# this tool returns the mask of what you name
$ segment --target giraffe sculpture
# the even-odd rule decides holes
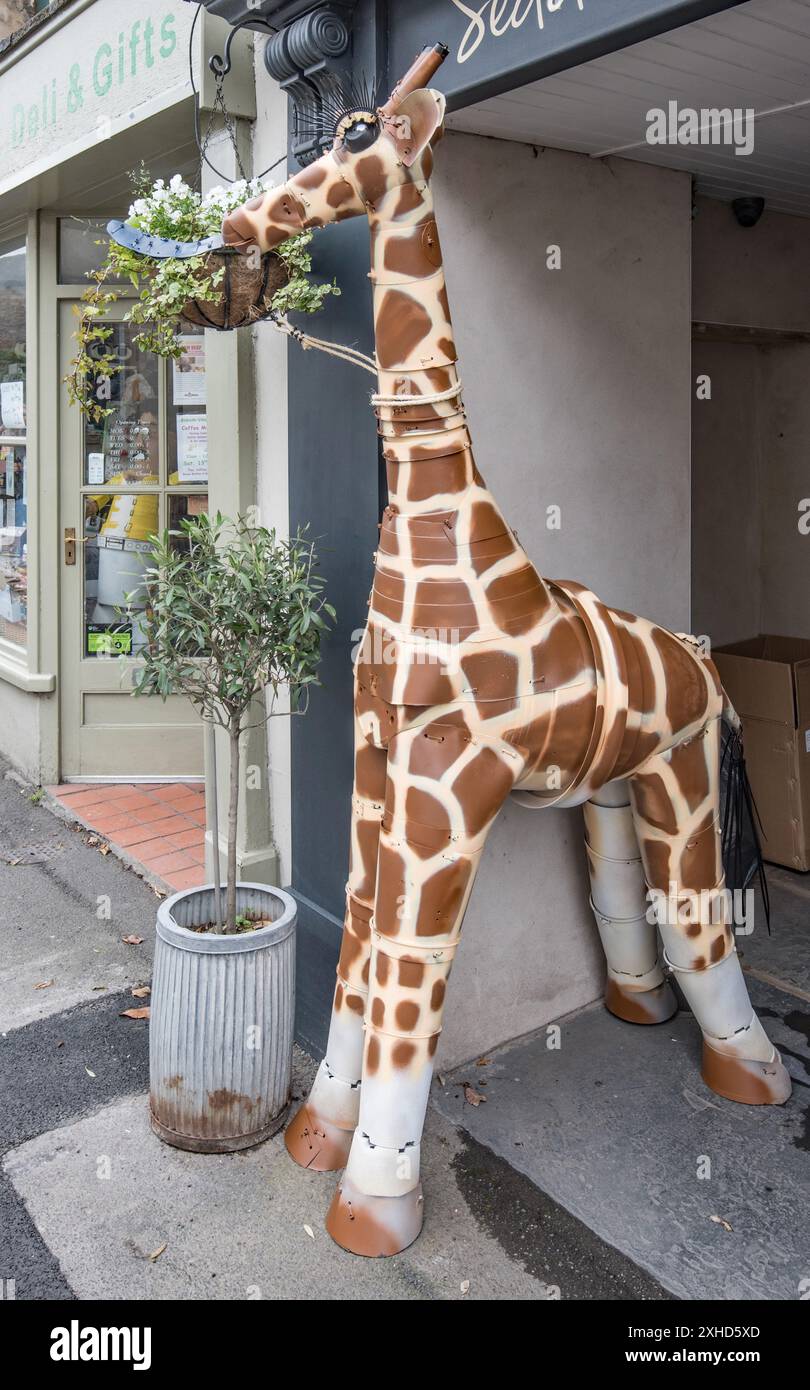
[[[542,580],[506,522],[473,461],[430,186],[434,147],[442,131],[445,99],[427,85],[447,51],[439,44],[422,54],[382,108],[345,114],[329,152],[287,182],[228,215],[222,233],[231,246],[268,251],[301,230],[364,214],[369,217],[379,391],[374,400],[389,483],[365,634],[355,666],[355,770],[346,914],[327,1049],[309,1097],[286,1130],[286,1149],[301,1166],[342,1172],[326,1226],[339,1245],[361,1255],[391,1255],[409,1246],[421,1229],[420,1143],[446,991],[466,907],[489,830],[510,792],[539,806],[584,806],[593,906],[608,965],[606,1007],[625,1021],[651,1025],[671,1017],[678,1005],[660,964],[658,940],[703,1033],[703,1080],[722,1097],[749,1103],[784,1103],[790,1092],[789,1076],[751,1007],[735,947],[724,888],[718,821],[720,724],[723,713],[737,724],[714,667],[691,642],[639,617],[609,608],[581,585]]]

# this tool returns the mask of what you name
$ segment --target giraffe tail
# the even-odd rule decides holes
[[[768,887],[762,851],[761,837],[764,833],[746,768],[741,721],[728,701],[727,707],[733,718],[723,711],[723,741],[720,774],[722,854],[727,889],[745,890],[756,878],[760,886],[767,926],[770,934],[770,908]]]

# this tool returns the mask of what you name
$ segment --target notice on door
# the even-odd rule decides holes
[[[0,383],[0,419],[4,428],[16,430],[25,428],[25,415],[24,384],[22,380]]]
[[[208,477],[207,436],[207,416],[203,413],[177,414],[177,461],[179,482],[188,483],[205,483]]]
[[[175,406],[204,406],[206,402],[205,357],[205,341],[204,336],[180,335],[178,340],[182,347],[182,356],[173,360],[172,369],[173,402]]]

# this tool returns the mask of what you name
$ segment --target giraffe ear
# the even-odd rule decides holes
[[[432,89],[423,88],[412,91],[398,106],[393,122],[392,134],[402,163],[409,167],[415,163],[427,146],[442,129],[445,112],[446,100],[443,94]]]

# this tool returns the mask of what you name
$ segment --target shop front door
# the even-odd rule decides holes
[[[111,314],[113,333],[108,343],[122,367],[100,389],[111,411],[100,424],[91,423],[67,402],[64,388],[60,388],[60,684],[61,768],[63,778],[101,776],[150,778],[199,775],[203,772],[202,727],[192,707],[181,697],[133,697],[130,689],[144,635],[137,601],[127,622],[118,610],[135,590],[149,557],[149,535],[207,510],[205,339],[203,333],[190,333],[184,341],[184,357],[169,363],[137,349],[133,329]],[[66,374],[74,348],[72,334],[76,320],[71,301],[60,303],[60,375]]]

